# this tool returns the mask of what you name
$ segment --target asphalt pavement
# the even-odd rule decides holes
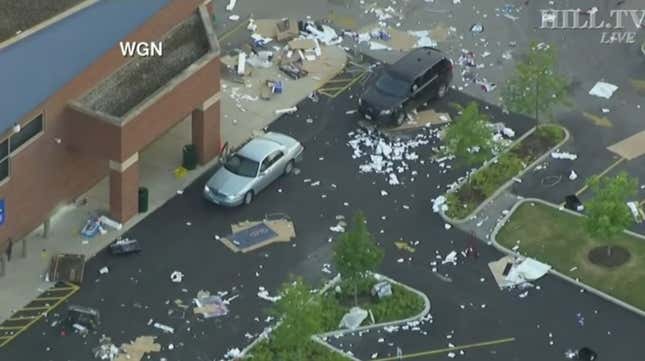
[[[305,146],[305,161],[298,165],[300,172],[281,179],[259,195],[252,205],[234,209],[221,209],[203,200],[201,192],[209,172],[131,230],[128,235],[141,241],[144,251],[138,255],[118,258],[103,252],[88,262],[81,291],[70,299],[69,303],[95,307],[101,312],[103,322],[98,332],[84,338],[74,334],[62,335],[60,325],[51,326],[65,314],[62,307],[0,351],[2,360],[89,360],[101,334],[109,335],[117,345],[143,335],[157,335],[164,350],[152,359],[185,360],[216,360],[233,347],[241,348],[272,322],[266,322],[266,311],[271,304],[255,295],[261,285],[273,295],[290,274],[302,275],[316,286],[331,276],[322,271],[322,264],[330,262],[334,234],[329,227],[336,225],[338,214],[348,218],[357,210],[364,210],[374,237],[387,251],[381,272],[421,290],[431,296],[433,321],[428,335],[388,335],[405,352],[420,352],[447,345],[444,335],[454,329],[453,345],[515,336],[516,341],[496,347],[466,351],[462,358],[482,360],[531,360],[559,359],[565,349],[591,345],[612,359],[634,360],[645,323],[631,314],[550,277],[540,280],[541,291],[532,291],[524,299],[496,289],[485,262],[501,255],[490,248],[482,249],[482,258],[472,263],[439,267],[453,282],[448,282],[432,273],[430,262],[454,250],[463,250],[467,236],[454,228],[448,230],[439,216],[432,213],[432,200],[460,176],[462,171],[448,168],[430,160],[437,142],[430,129],[425,129],[429,143],[412,150],[420,158],[406,161],[409,169],[399,175],[400,185],[390,185],[386,174],[362,173],[358,169],[368,158],[352,158],[353,151],[347,144],[357,130],[357,114],[345,114],[357,107],[355,90],[333,99],[322,97],[318,103],[307,100],[300,104],[298,113],[281,117],[270,128],[298,137]],[[275,244],[247,254],[234,254],[214,237],[228,234],[232,223],[256,219],[277,211],[291,215],[296,227],[296,241],[285,244]],[[224,298],[237,297],[231,300],[227,316],[204,321],[175,305],[177,299],[190,306],[192,298],[201,290],[229,292]],[[366,336],[349,340],[352,352],[370,357],[375,351],[385,355],[389,349]],[[514,127],[519,134],[533,125],[528,121],[491,109],[493,118]],[[469,97],[452,91],[436,108],[453,111],[449,103],[470,101]],[[416,252],[409,254],[394,247],[393,242],[403,239],[414,245]],[[151,320],[174,327],[174,334],[165,334],[149,325]],[[186,275],[181,283],[172,283],[169,276],[176,269]],[[575,315],[578,311],[586,315],[588,323],[583,327],[576,326]],[[109,274],[100,275],[98,271],[106,265],[109,269]],[[548,332],[553,333],[554,345],[549,345]]]

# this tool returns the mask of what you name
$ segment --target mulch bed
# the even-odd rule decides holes
[[[590,262],[596,265],[608,268],[614,268],[622,265],[629,261],[631,255],[627,249],[623,247],[619,246],[601,246],[592,249],[588,254],[588,258]],[[610,251],[608,251],[608,247],[612,247]]]

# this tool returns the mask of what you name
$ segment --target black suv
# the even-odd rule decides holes
[[[359,99],[359,111],[366,119],[381,123],[388,122],[400,125],[405,121],[406,113],[433,99],[440,98],[445,95],[452,79],[452,63],[440,50],[430,47],[422,47],[411,51],[395,63],[387,66],[369,83],[367,88]]]

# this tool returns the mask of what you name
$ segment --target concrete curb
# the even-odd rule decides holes
[[[422,292],[407,285],[380,274],[375,273],[374,275],[377,280],[386,280],[393,284],[399,285],[407,290],[416,294],[424,300],[424,309],[418,314],[408,318],[401,320],[387,322],[364,326],[358,328],[354,330],[336,330],[314,335],[310,338],[315,342],[327,348],[331,351],[336,352],[354,361],[362,361],[327,343],[323,338],[332,337],[339,337],[351,333],[362,332],[383,327],[399,325],[419,320],[427,315],[431,309],[431,303],[428,297]],[[272,329],[267,328],[250,344],[241,351],[243,357],[255,346],[260,342],[268,337]],[[338,274],[324,286],[318,293],[323,294],[341,280]],[[279,321],[275,327],[279,326]]]
[[[510,255],[520,255],[520,253],[508,249],[497,242],[496,237],[498,233],[519,207],[525,203],[540,203],[578,217],[584,217],[584,215],[580,214],[546,201],[535,198],[526,198],[518,201],[511,209],[508,214],[501,219],[494,228],[490,238],[494,247],[503,253]],[[605,300],[615,304],[639,315],[645,317],[645,311],[612,296],[588,285],[572,278],[552,268],[549,272],[554,275],[587,291]],[[645,240],[645,236],[633,232],[625,229],[626,234]]]
[[[554,124],[563,130],[565,134],[564,139],[550,149],[507,181],[501,186],[489,197],[485,200],[469,214],[466,217],[457,219],[447,216],[443,210],[439,212],[440,216],[447,222],[453,224],[462,224],[470,220],[475,215],[480,212],[483,208],[495,200],[502,192],[507,190],[515,181],[514,178],[518,178],[521,177],[546,158],[551,153],[559,148],[567,142],[570,138],[570,133],[567,128],[560,125]],[[473,174],[475,174],[487,168],[497,160],[501,156],[506,153],[534,132],[536,131],[537,126],[530,129],[514,142],[504,151],[483,164],[480,168],[476,170]],[[464,178],[453,191],[446,193],[447,194],[458,190],[467,182]]]

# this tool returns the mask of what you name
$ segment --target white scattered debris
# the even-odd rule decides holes
[[[603,113],[609,113],[610,111],[611,110],[607,108],[603,108],[601,109]]]
[[[589,92],[589,94],[607,99],[609,99],[618,88],[618,86],[606,82],[598,81],[594,86]]]
[[[417,39],[415,46],[416,48],[425,47],[437,47],[437,42],[430,37],[430,31],[426,30],[422,30],[424,31],[408,31],[408,33],[416,37]]]
[[[389,179],[388,181],[390,185],[399,185],[400,183],[396,174],[392,173],[389,174]]]
[[[633,201],[631,201],[626,203],[631,212],[635,221],[638,222],[642,221],[641,220],[638,203]]]
[[[457,253],[456,251],[452,251],[443,259],[442,264],[444,264],[451,263],[456,264],[457,260]]]
[[[102,267],[99,271],[100,274],[105,274],[109,273],[109,270],[107,266],[106,267]]]
[[[381,196],[387,196],[388,194],[388,192],[384,190],[381,190],[380,192]]]
[[[281,296],[270,296],[268,292],[265,288],[260,286],[257,295],[258,297],[271,302],[275,302],[281,299]]]
[[[122,228],[122,224],[104,215],[99,217],[99,221],[100,223],[109,227],[116,230],[120,230]]]
[[[242,356],[242,352],[237,348],[233,348],[229,350],[228,351],[224,357],[228,359],[237,359],[241,357]]]
[[[229,20],[234,21],[238,21],[240,18],[240,16],[235,14],[228,16],[228,18]]]
[[[573,170],[571,170],[571,172],[569,176],[569,179],[572,181],[576,180],[578,177],[577,173]]]
[[[246,71],[246,67],[245,69],[247,55],[245,52],[241,52],[238,54],[238,58],[237,73],[240,75],[244,75]]]
[[[368,312],[360,307],[352,307],[349,312],[344,315],[339,324],[339,328],[346,328],[352,330],[354,330],[359,327],[362,323],[368,316]]]
[[[341,233],[345,232],[345,222],[341,221],[335,226],[330,227],[330,230],[334,232]]]
[[[555,151],[551,153],[551,157],[554,159],[561,159],[576,160],[578,156],[575,154],[570,153],[566,152],[559,152]]]
[[[163,331],[166,333],[174,334],[174,328],[171,327],[161,323],[155,322],[153,326],[154,327]]]
[[[505,126],[502,130],[502,133],[506,136],[510,138],[514,137],[515,135],[515,133],[513,129],[506,127]]]
[[[170,276],[171,281],[175,283],[179,283],[182,282],[184,275],[182,272],[178,271],[173,271]]]
[[[226,10],[228,11],[232,11],[234,8],[236,4],[237,0],[229,0],[229,4],[226,6]]]
[[[445,196],[441,195],[433,199],[433,211],[434,213],[438,213],[442,211],[444,212],[448,210],[448,207],[446,203],[447,202],[447,198]]]
[[[290,113],[296,112],[299,109],[295,106],[293,106],[293,107],[281,109],[275,110],[275,114],[278,115]]]
[[[444,228],[447,230],[451,229],[452,227],[453,226],[448,223],[445,223]]]

